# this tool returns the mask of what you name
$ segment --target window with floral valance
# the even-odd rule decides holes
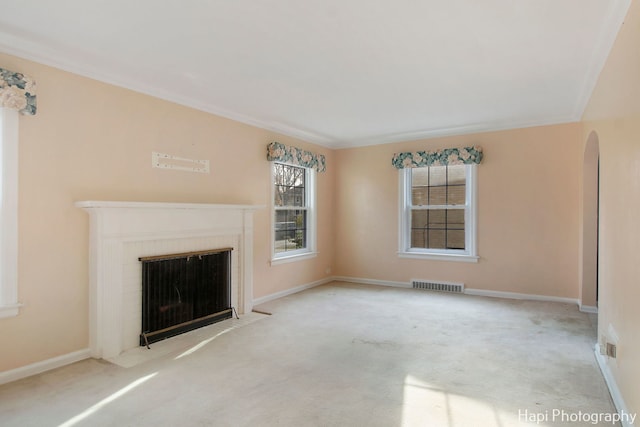
[[[400,219],[399,257],[477,262],[478,258],[476,241],[477,207],[476,166],[481,162],[483,155],[481,147],[474,146],[461,148],[449,148],[432,151],[403,152],[394,154],[391,164],[399,170],[400,186],[401,190],[399,199]]]
[[[0,311],[0,318],[16,316],[21,305],[18,301],[18,263],[17,252],[18,237],[17,233],[18,225],[18,136],[19,114],[34,115],[36,111],[35,83],[33,79],[23,74],[0,68],[0,189]]]
[[[267,145],[267,160],[285,163],[303,167],[315,169],[316,172],[325,172],[326,166],[325,156],[308,151],[292,146],[288,146],[278,142],[273,142]]]
[[[317,232],[316,207],[316,173],[326,171],[325,156],[276,142],[267,145],[267,159],[272,162],[271,174],[272,190],[271,194],[272,212],[271,231],[272,239],[272,265],[315,257],[317,253],[316,236]]]

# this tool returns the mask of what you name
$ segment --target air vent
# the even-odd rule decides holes
[[[412,280],[412,287],[416,289],[420,289],[436,291],[444,292],[457,293],[464,293],[464,284],[460,283],[437,282],[433,281],[421,280]]]

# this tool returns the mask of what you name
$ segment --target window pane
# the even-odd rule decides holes
[[[411,210],[411,248],[444,249],[465,249],[465,213],[464,209],[421,209],[421,210]]]
[[[447,233],[447,248],[452,249],[465,249],[465,235],[464,230],[449,230]]]
[[[452,249],[465,249],[465,225],[464,210],[460,209],[454,210],[447,210],[447,248]]]
[[[412,195],[411,202],[413,206],[436,205],[464,205],[466,198],[466,167],[463,165],[455,165],[453,166],[437,166],[417,168],[411,169],[412,189]]]
[[[276,210],[275,235],[275,252],[280,253],[305,248],[307,244],[307,210],[295,209]]]
[[[447,220],[447,224],[448,228],[455,228],[464,229],[464,209],[450,209],[445,211],[444,210],[441,212],[446,212]]]
[[[296,187],[281,187],[281,198],[283,205],[281,206],[304,206],[304,188]]]
[[[301,207],[306,206],[305,194],[305,169],[294,166],[275,163],[274,168],[274,183],[275,187],[274,198],[274,204],[279,207],[286,206],[294,206]]]
[[[447,168],[446,166],[433,166],[428,168],[429,170],[429,186],[442,186],[447,184],[446,176]]]
[[[462,165],[447,166],[447,177],[448,195],[447,204],[461,205],[465,204],[466,194],[466,167]]]
[[[412,229],[411,232],[411,248],[426,248],[427,243],[427,235],[428,231],[424,230]]]
[[[411,221],[413,229],[423,228],[427,227],[429,210],[412,210],[411,214],[412,218]]]
[[[447,167],[447,183],[450,185],[457,185],[461,184],[464,185],[466,181],[466,167],[463,165],[453,165]]]
[[[414,206],[427,205],[428,203],[428,168],[411,168],[412,184],[412,203]]]
[[[429,183],[428,179],[429,179],[429,167],[423,167],[419,168],[411,168],[412,180],[412,186],[427,186]]]
[[[446,204],[451,205],[464,205],[466,197],[466,191],[464,183],[463,185],[447,186],[448,191],[447,200]]]
[[[446,249],[446,234],[445,230],[437,229],[433,229],[429,231],[429,235],[428,247],[435,249]]]
[[[444,228],[446,221],[446,210],[428,210],[429,214],[429,219],[428,223],[431,228]]]
[[[434,205],[445,205],[447,202],[447,187],[443,185],[444,186],[429,186],[429,203],[427,204]]]
[[[427,205],[428,203],[428,186],[415,187],[415,185],[412,189],[412,205],[416,206]]]

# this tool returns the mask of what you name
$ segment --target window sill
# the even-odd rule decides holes
[[[318,252],[305,252],[305,253],[286,256],[279,257],[271,259],[271,266],[276,265],[288,263],[308,259],[317,257]]]
[[[431,253],[409,252],[398,252],[398,258],[420,259],[461,262],[477,263],[479,259],[479,256],[472,255],[458,254],[441,254]]]
[[[0,306],[0,318],[4,318],[13,317],[17,316],[19,313],[19,308],[23,305],[21,304],[14,304],[10,305]]]

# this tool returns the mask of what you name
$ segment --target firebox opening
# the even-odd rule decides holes
[[[140,346],[144,346],[176,335],[232,317],[233,309],[231,302],[231,247],[201,251],[138,258],[142,263],[142,330],[140,336]]]

